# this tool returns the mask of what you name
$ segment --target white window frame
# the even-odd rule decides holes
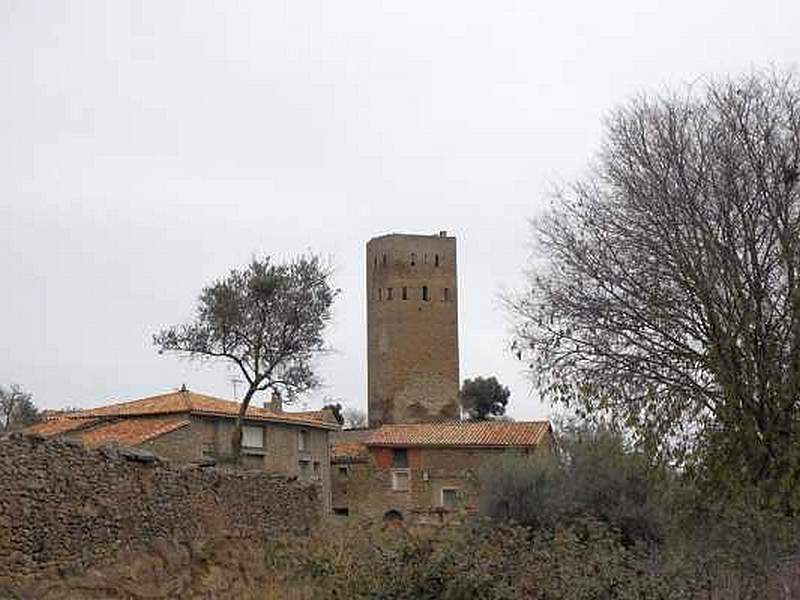
[[[393,491],[407,492],[411,490],[411,474],[409,468],[392,468],[392,478],[391,482]],[[406,482],[404,487],[400,487],[399,482],[403,480]],[[405,476],[403,477],[398,477],[398,475]]]
[[[244,425],[242,429],[242,447],[263,450],[265,446],[264,441],[264,427],[249,425]]]
[[[458,503],[459,499],[460,492],[460,488],[454,487],[442,487],[440,491],[440,506],[447,508],[453,508],[446,505],[444,496],[446,491],[450,491],[455,492],[456,498],[456,504]]]

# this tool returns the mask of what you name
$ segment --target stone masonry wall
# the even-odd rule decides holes
[[[368,412],[370,428],[392,423],[416,423],[459,419],[458,391],[459,387],[458,309],[456,238],[447,236],[390,234],[370,240],[367,245]]]
[[[51,440],[14,434],[0,438],[0,597],[20,591],[33,583],[77,573],[113,562],[116,557],[157,544],[190,544],[225,535],[247,540],[257,548],[265,534],[302,533],[314,526],[323,509],[318,486],[260,472],[174,466],[139,451],[106,449],[88,450],[75,441]]]

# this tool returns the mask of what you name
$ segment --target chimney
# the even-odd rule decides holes
[[[272,396],[269,405],[269,409],[275,413],[279,413],[283,412],[282,398],[279,391],[273,390]]]

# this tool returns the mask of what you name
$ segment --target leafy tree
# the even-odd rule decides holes
[[[514,346],[519,357],[527,360],[543,395],[587,414],[611,414],[654,453],[699,467],[712,483],[724,483],[733,494],[741,484],[759,487],[766,498],[800,506],[800,455],[796,441],[800,432],[800,92],[796,77],[771,73],[706,84],[699,93],[640,97],[615,110],[608,118],[604,146],[590,175],[559,192],[551,210],[532,224],[541,259],[532,265],[529,291],[508,301],[518,323]]]
[[[323,406],[323,410],[329,410],[332,412],[333,416],[339,424],[339,425],[343,425],[345,421],[342,411],[342,403],[332,403],[332,402]]]
[[[670,484],[677,479],[663,468],[650,464],[642,454],[627,446],[621,433],[611,425],[562,424],[558,437],[559,454],[555,456],[502,455],[483,465],[480,473],[481,489],[481,511],[488,516],[513,519],[517,522],[534,527],[555,529],[572,526],[584,518],[597,519],[609,524],[620,532],[625,543],[630,544],[640,541],[657,541],[663,538],[669,512]]]
[[[11,384],[8,389],[0,385],[0,431],[8,431],[23,428],[37,422],[41,419],[39,412],[32,401],[32,395],[24,391],[16,384]]]
[[[232,440],[233,455],[236,460],[240,456],[243,419],[254,394],[271,389],[280,393],[290,400],[319,384],[312,368],[313,359],[324,350],[323,330],[331,315],[331,306],[338,292],[330,284],[330,271],[322,265],[317,256],[302,256],[284,264],[274,264],[268,256],[261,260],[254,259],[245,269],[234,269],[225,277],[204,288],[200,294],[194,319],[189,323],[167,328],[154,335],[154,343],[161,352],[172,352],[196,359],[229,361],[238,367],[248,386],[240,405]]]
[[[470,420],[486,420],[493,417],[500,417],[504,415],[510,394],[509,389],[498,382],[496,378],[492,376],[487,378],[479,377],[465,380],[459,395],[463,408],[468,412]]]

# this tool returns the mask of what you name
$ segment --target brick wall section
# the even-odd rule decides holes
[[[459,386],[458,309],[456,250],[456,238],[443,236],[391,234],[372,239],[367,245],[368,411],[370,428],[390,423],[417,423],[441,420],[457,420],[459,416],[458,392]],[[428,288],[428,301],[423,298],[423,286]],[[404,286],[407,291],[407,299],[401,297]],[[415,258],[411,265],[412,252]]]
[[[304,532],[314,525],[323,510],[318,486],[260,472],[177,466],[163,462],[144,463],[126,456],[127,451],[108,449],[89,450],[70,440],[49,440],[17,434],[0,438],[0,597],[23,585],[114,561],[119,552],[144,548],[160,540],[178,544],[204,540],[224,532],[248,539],[257,544],[264,533]]]

